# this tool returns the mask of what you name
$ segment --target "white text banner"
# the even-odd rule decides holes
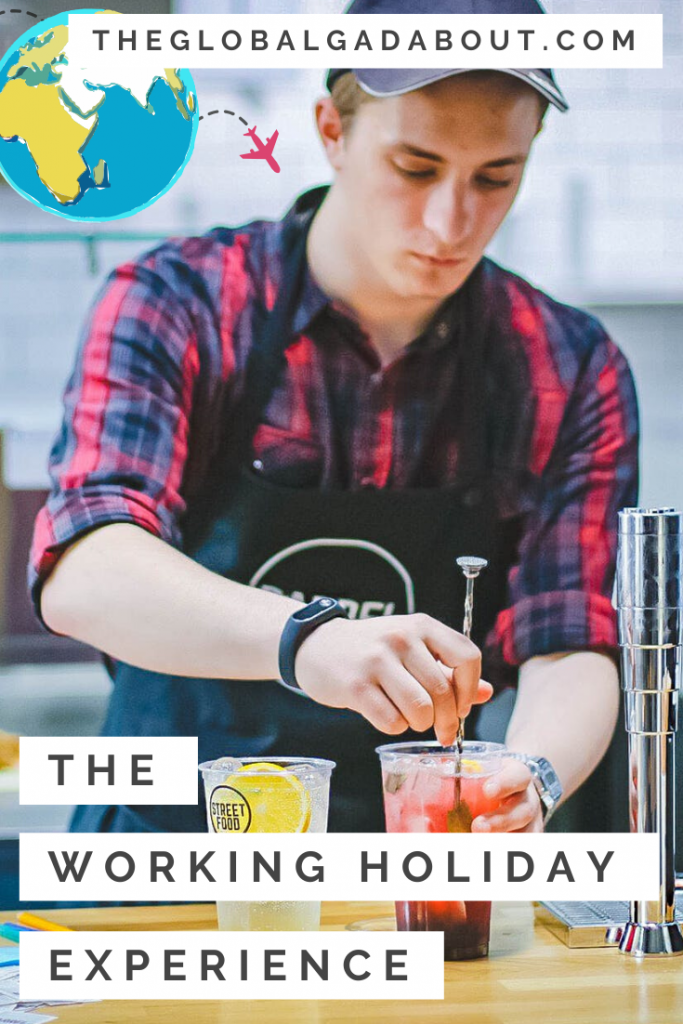
[[[269,900],[656,900],[659,890],[659,848],[657,835],[584,834],[254,834],[229,835],[181,833],[52,834],[30,833],[20,835],[20,897],[21,901],[54,900],[192,901]]]
[[[20,991],[21,1000],[138,999],[204,999],[221,1000],[270,999],[444,999],[443,933],[259,932],[136,932],[22,933]]]
[[[193,68],[320,69],[331,67],[376,68],[502,68],[659,68],[663,66],[663,20],[661,14],[445,15],[438,14],[358,15],[304,14],[212,14],[120,15],[113,12],[70,13],[68,52],[74,51],[81,66],[104,69],[125,60],[127,68],[137,64]]]
[[[98,805],[132,804],[196,805],[198,801],[198,737],[104,737],[20,737],[20,804],[49,805],[93,804]]]

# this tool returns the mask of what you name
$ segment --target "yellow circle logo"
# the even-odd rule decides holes
[[[252,815],[250,804],[243,794],[231,786],[219,785],[213,789],[210,799],[210,818],[214,832],[219,833],[239,833],[248,831],[251,825]]]

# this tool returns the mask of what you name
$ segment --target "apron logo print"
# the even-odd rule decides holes
[[[248,831],[251,825],[252,815],[250,804],[244,795],[234,788],[226,785],[219,785],[212,790],[210,798],[210,818],[214,832],[225,832],[238,833]]]
[[[370,541],[346,538],[314,538],[288,546],[270,557],[253,575],[248,584],[307,603],[321,596],[335,596],[351,619],[362,619],[399,613],[410,614],[415,611],[415,594],[413,581],[406,567],[387,549]],[[356,587],[366,594],[349,597],[340,594],[353,592]],[[334,593],[329,592],[327,581],[334,585]],[[379,594],[383,594],[385,599],[376,599]]]

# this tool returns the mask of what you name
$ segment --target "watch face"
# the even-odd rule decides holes
[[[312,619],[327,612],[335,606],[336,602],[330,598],[324,597],[319,599],[309,606],[307,618]]]
[[[539,758],[537,764],[540,782],[545,790],[553,805],[559,801],[563,791],[562,786],[557,775],[548,760],[544,758]]]
[[[324,597],[317,600],[313,603],[294,613],[294,618],[302,622],[310,621],[320,614],[326,612],[335,605],[335,601],[330,598]]]

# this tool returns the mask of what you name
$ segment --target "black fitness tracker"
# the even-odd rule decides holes
[[[321,597],[293,613],[287,621],[281,635],[279,647],[279,670],[282,684],[287,688],[301,694],[304,694],[297,682],[295,672],[295,660],[299,649],[304,640],[321,625],[334,618],[341,617],[348,618],[348,613],[337,600],[326,597]]]

